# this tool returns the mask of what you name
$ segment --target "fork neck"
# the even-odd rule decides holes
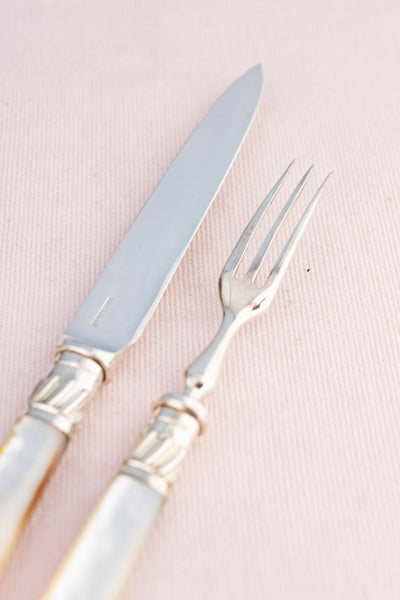
[[[234,313],[231,309],[226,308],[224,314],[219,330],[211,341],[196,359],[191,364],[186,370],[185,375],[185,394],[197,399],[203,398],[211,392],[214,388],[223,358],[230,341],[240,324]]]

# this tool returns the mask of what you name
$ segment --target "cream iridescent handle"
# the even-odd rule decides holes
[[[14,426],[0,450],[0,570],[4,564],[28,515],[52,468],[61,454],[66,444],[67,436],[49,424],[29,415],[24,415]]]
[[[58,358],[46,378],[42,380],[32,394],[28,411],[15,424],[0,449],[0,571],[4,565],[30,512],[34,505],[52,469],[56,464],[67,444],[69,433],[74,423],[79,420],[84,406],[103,380],[103,369],[93,360],[71,353],[63,353]]]
[[[118,597],[147,537],[166,494],[192,442],[201,431],[204,423],[204,409],[199,403],[184,395],[166,395],[158,404],[148,427],[136,444],[131,454],[104,494],[43,596],[41,600],[113,600]]]
[[[59,572],[43,597],[48,600],[107,600],[118,596],[162,503],[163,497],[147,485],[128,475],[121,473],[114,478],[62,565]]]

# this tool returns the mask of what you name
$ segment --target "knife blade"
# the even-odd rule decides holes
[[[156,307],[178,264],[229,170],[254,117],[261,91],[262,79],[261,65],[256,65],[233,83],[220,97],[194,131],[139,214],[67,329],[54,355],[54,364],[32,393],[27,411],[15,424],[0,450],[0,571],[4,564],[33,505],[51,472],[65,448],[73,427],[81,419],[85,407],[102,383],[109,381],[116,364],[126,349],[138,339]]]

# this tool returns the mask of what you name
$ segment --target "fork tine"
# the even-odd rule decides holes
[[[333,171],[331,171],[322,183],[313,197],[285,245],[274,266],[271,271],[270,276],[274,276],[277,280],[276,286],[278,286],[284,274],[300,240],[305,230],[320,197],[329,179],[333,173]]]
[[[272,202],[279,190],[295,161],[294,159],[289,165],[270,191],[255,213],[240,237],[226,263],[223,272],[228,272],[233,271],[233,275],[236,273],[242,258],[261,219],[269,206]]]
[[[280,229],[286,217],[303,190],[305,185],[314,166],[313,164],[307,171],[297,185],[279,214],[274,223],[260,247],[249,268],[246,276],[250,281],[254,281],[262,265],[264,259],[269,249]]]

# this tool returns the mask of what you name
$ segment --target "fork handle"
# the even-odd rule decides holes
[[[41,600],[114,600],[118,597],[126,579],[134,565],[144,542],[152,526],[170,485],[174,480],[191,444],[201,429],[204,417],[204,409],[195,401],[182,395],[167,395],[160,401],[146,430],[136,443],[132,452],[96,507]]]
[[[118,597],[162,504],[163,496],[142,482],[122,472],[114,478],[72,547],[41,600],[110,600]]]

